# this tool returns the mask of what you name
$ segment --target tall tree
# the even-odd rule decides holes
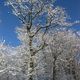
[[[60,7],[55,7],[54,4],[55,0],[7,0],[7,4],[12,7],[12,12],[13,10],[14,15],[16,15],[22,23],[23,28],[26,30],[23,32],[27,34],[25,34],[26,38],[25,42],[26,46],[28,46],[26,50],[27,52],[25,53],[28,53],[28,77],[27,75],[28,79],[29,80],[33,80],[35,69],[35,63],[34,58],[37,53],[44,49],[47,45],[45,42],[44,38],[47,33],[49,30],[50,29],[54,29],[55,27],[70,26],[75,23],[71,23],[67,22],[67,15],[64,9]],[[40,40],[39,40],[37,36],[40,36]],[[37,38],[39,42],[36,42]],[[43,34],[38,34],[41,32]],[[32,43],[35,42],[35,44]],[[36,45],[36,49],[35,47]],[[24,37],[23,38],[24,40]]]

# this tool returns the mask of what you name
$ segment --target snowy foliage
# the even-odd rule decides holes
[[[79,21],[71,22],[68,21],[69,18],[64,8],[57,6],[56,8],[54,5],[55,0],[7,0],[6,5],[11,6],[13,14],[17,16],[22,23],[21,27],[16,28],[16,31],[18,39],[21,41],[21,45],[18,46],[14,48],[10,46],[5,45],[3,42],[0,45],[0,80],[79,80],[80,78],[80,69],[79,71],[80,65],[78,57],[80,54],[80,36],[77,36],[78,33],[74,33],[74,32],[70,30],[65,30],[67,29],[62,27],[66,27],[71,26],[74,24],[79,23]]]
[[[33,74],[34,76],[34,80],[53,80],[54,75],[55,76],[55,80],[68,80],[66,79],[72,80],[76,80],[80,79],[80,74],[79,76],[80,71],[79,70],[80,66],[79,59],[77,58],[80,54],[80,38],[72,31],[71,30],[67,31],[63,29],[57,31],[56,32],[50,31],[49,31],[45,37],[46,39],[45,38],[47,45],[44,49],[43,49],[38,52],[37,53],[34,57],[33,60],[34,58],[34,64],[35,66]],[[16,50],[16,54],[14,54],[13,51],[13,49],[11,49],[10,48],[2,43],[0,45],[1,45],[0,56],[1,54],[0,59],[1,63],[0,70],[0,76],[3,75],[8,75],[10,80],[17,80],[19,77],[19,80],[24,80],[28,79],[28,68],[29,54],[30,54],[27,49],[28,47],[30,47],[25,44],[25,40],[24,40],[21,45],[15,48],[14,51]],[[11,53],[11,50],[14,55],[12,55],[8,52],[10,51]],[[24,38],[26,38],[23,32],[22,34],[24,35],[22,35],[21,36],[24,36]],[[20,30],[24,30],[22,27]],[[53,75],[53,71],[55,70],[55,72]],[[17,34],[20,36],[20,33]],[[37,38],[39,37],[41,36],[37,36]],[[1,77],[2,79],[3,80],[3,77]],[[18,38],[21,39],[22,39],[22,38]],[[41,34],[40,32],[39,34]],[[6,49],[7,48],[9,49]]]

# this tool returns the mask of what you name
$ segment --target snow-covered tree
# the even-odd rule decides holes
[[[44,38],[45,44],[47,44],[46,47],[45,47],[36,53],[34,57],[33,56],[34,61],[34,65],[35,65],[34,71],[33,71],[35,76],[33,77],[36,77],[35,80],[63,80],[78,80],[79,78],[79,65],[78,61],[76,57],[79,57],[80,53],[79,55],[80,49],[80,39],[74,32],[70,30],[66,31],[66,29],[60,29],[57,31],[56,29],[53,33],[53,30],[51,30],[46,34]],[[17,56],[21,59],[19,59],[21,62],[21,66],[20,64],[23,74],[28,75],[28,66],[29,56],[28,47],[29,49],[27,42],[26,43],[27,37],[25,32],[25,28],[17,28],[18,38],[21,40],[22,44],[23,45],[21,45],[17,48],[18,54]],[[43,33],[39,32],[33,40],[34,51],[36,50],[39,45],[40,44],[44,41],[40,39],[42,38]],[[78,68],[77,66],[78,64]]]
[[[11,46],[5,44],[5,41],[0,41],[0,80],[13,80],[15,75],[17,74],[17,72],[19,72],[19,69],[17,69],[17,66],[15,65],[17,62],[14,61],[14,55],[15,55],[14,53],[16,53],[15,49]],[[15,80],[17,80],[17,79],[15,79]],[[16,78],[16,77],[15,78]]]
[[[26,62],[22,63],[27,66],[24,67],[23,65],[24,70],[25,69],[26,72],[24,73],[28,75],[26,76],[27,80],[38,80],[37,79],[36,75],[37,73],[41,71],[41,75],[40,80],[48,80],[48,78],[44,78],[45,77],[44,72],[45,72],[45,68],[46,64],[44,59],[42,62],[43,63],[41,63],[40,59],[39,61],[40,64],[36,64],[38,63],[37,59],[35,58],[43,58],[43,55],[40,54],[44,52],[43,51],[48,45],[47,39],[48,31],[52,29],[53,31],[55,27],[56,28],[61,27],[71,26],[76,23],[78,22],[71,23],[68,21],[66,20],[68,20],[68,16],[64,8],[58,7],[59,6],[55,7],[54,4],[55,0],[7,0],[7,5],[11,6],[13,13],[13,14],[17,16],[22,23],[22,28],[18,28],[17,30],[18,34],[18,37],[21,41],[23,45],[22,48],[20,45],[21,49],[20,52],[25,58],[22,60]],[[38,71],[38,69],[42,69],[41,70]],[[36,73],[36,69],[38,72]],[[53,76],[53,80],[55,80],[54,78]],[[43,78],[41,78],[42,77],[43,75]],[[36,76],[36,79],[35,78]]]
[[[78,78],[80,75],[77,74],[76,70],[77,66],[76,66],[78,61],[76,57],[78,56],[78,58],[80,54],[79,50],[80,52],[80,39],[74,32],[70,30],[69,31],[63,30],[59,30],[61,31],[53,32],[51,33],[47,39],[48,39],[49,44],[48,48],[45,49],[48,50],[49,55],[51,53],[53,57],[53,71],[52,69],[53,73],[52,71],[53,75],[53,80],[79,80],[79,78]],[[79,69],[79,66],[78,67]]]

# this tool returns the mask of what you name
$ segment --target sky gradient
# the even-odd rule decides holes
[[[17,17],[12,14],[11,15],[11,11],[10,7],[4,6],[4,1],[6,0],[0,0],[0,39],[5,39],[7,45],[8,44],[9,44],[13,46],[17,46],[21,43],[20,42],[17,38],[17,34],[15,32],[15,28],[18,26],[20,26],[20,23]],[[68,13],[69,16],[70,14],[71,20],[71,21],[80,20],[80,0],[57,0],[55,4],[55,5],[60,6],[65,8],[67,13]],[[75,25],[71,28],[74,30],[80,30],[80,25]]]

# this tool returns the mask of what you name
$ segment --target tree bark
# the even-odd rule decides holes
[[[56,56],[54,56],[53,68],[53,80],[56,80],[56,65],[55,64],[56,60]]]
[[[32,45],[32,39],[33,39],[30,35],[29,38],[29,49],[30,53],[29,56],[30,54],[28,65],[28,69],[29,79],[27,80],[33,80],[33,76],[34,66],[33,54],[32,56],[33,52]]]

